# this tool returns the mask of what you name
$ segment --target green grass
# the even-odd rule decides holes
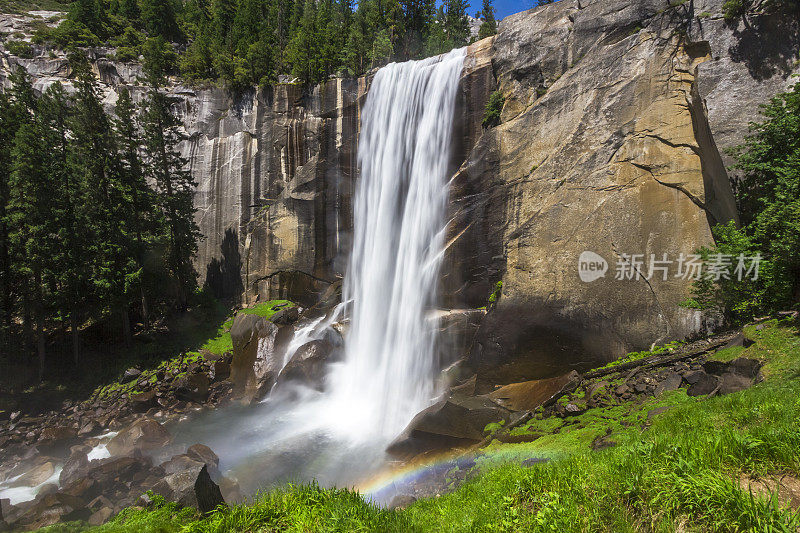
[[[250,504],[217,511],[205,518],[166,505],[154,510],[130,510],[95,532],[157,531],[164,532],[305,531],[416,531],[461,532],[540,531],[800,531],[798,511],[780,505],[776,497],[763,497],[742,489],[738,479],[786,475],[800,478],[800,339],[797,322],[772,320],[759,330],[748,326],[745,333],[757,343],[747,348],[728,349],[716,355],[721,358],[748,357],[763,360],[765,381],[739,393],[709,398],[690,398],[680,389],[648,401],[593,409],[565,420],[538,416],[516,431],[543,433],[535,442],[520,444],[493,443],[479,454],[476,467],[480,474],[449,494],[417,502],[404,511],[385,511],[371,505],[352,492],[308,486],[291,486],[263,495]],[[607,435],[619,445],[593,453],[588,446],[597,435]],[[548,456],[552,460],[529,467],[519,466],[519,459]],[[648,421],[647,411],[667,404],[670,409]],[[80,525],[51,527],[48,531],[80,531]]]

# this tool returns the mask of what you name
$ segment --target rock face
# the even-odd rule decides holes
[[[736,218],[733,196],[714,137],[723,120],[719,112],[711,122],[704,99],[726,94],[726,104],[714,102],[714,109],[755,119],[758,101],[785,87],[788,71],[776,68],[766,83],[744,75],[745,66],[727,42],[738,40],[744,47],[781,39],[766,25],[746,37],[722,26],[720,2],[709,1],[701,8],[689,3],[674,7],[657,0],[626,0],[611,2],[564,1],[503,19],[493,45],[492,62],[500,92],[506,97],[500,126],[484,132],[453,180],[451,239],[464,240],[449,247],[447,264],[465,274],[458,284],[465,298],[474,293],[469,286],[502,280],[501,297],[482,325],[469,359],[475,368],[492,368],[535,360],[538,368],[521,368],[517,378],[546,378],[562,370],[565,363],[580,364],[582,358],[609,360],[626,351],[677,338],[705,328],[697,314],[678,305],[690,294],[690,282],[678,276],[677,259],[712,241],[711,226]],[[600,255],[608,267],[605,277],[585,283],[579,275],[579,258],[585,250]],[[626,279],[615,279],[623,254],[638,254],[642,264],[626,273]],[[648,277],[648,267],[665,253],[674,263]],[[743,128],[736,126],[737,135],[723,136],[727,145],[742,137]],[[702,23],[716,32],[710,41],[698,28]],[[712,72],[718,84],[700,84]],[[697,17],[699,8],[711,12],[711,19]],[[739,91],[750,93],[747,99],[732,101]]]

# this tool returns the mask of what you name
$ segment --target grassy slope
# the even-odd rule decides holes
[[[96,390],[91,396],[101,398],[118,392],[135,393],[136,383],[144,379],[154,382],[157,378],[156,374],[160,370],[173,368],[194,362],[206,352],[219,355],[232,350],[230,331],[233,321],[232,315],[218,320],[222,322],[210,330],[206,327],[200,328],[189,327],[182,331],[183,335],[177,341],[176,346],[190,347],[191,350],[166,360],[161,361],[157,366],[144,370],[139,380],[125,384],[114,381]],[[284,306],[293,303],[287,300],[273,300],[258,304],[253,307],[243,309],[239,312],[249,314],[255,314],[269,318]]]
[[[569,422],[535,419],[522,430],[547,434],[531,443],[513,445],[492,443],[478,463],[485,472],[448,495],[417,502],[405,511],[383,511],[372,506],[350,491],[291,486],[260,497],[249,505],[220,511],[204,519],[168,504],[156,510],[129,510],[96,531],[194,531],[198,532],[261,531],[640,531],[712,530],[799,531],[800,519],[796,511],[782,507],[776,498],[768,499],[741,489],[738,480],[743,477],[768,477],[780,474],[800,476],[800,334],[797,323],[771,321],[761,330],[749,326],[745,333],[758,342],[749,348],[733,348],[716,355],[727,360],[740,355],[764,360],[765,381],[743,392],[715,398],[689,398],[681,390],[643,404],[591,410]],[[590,452],[587,444],[610,429],[618,446],[599,452]],[[509,458],[519,459],[534,456],[550,456],[554,460],[531,467],[500,463]],[[647,421],[647,412],[659,405],[671,405],[669,410]],[[76,524],[51,527],[48,531],[79,531],[82,527]]]

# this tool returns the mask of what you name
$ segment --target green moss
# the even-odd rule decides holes
[[[684,343],[676,341],[664,345],[655,347],[651,350],[648,350],[636,352],[631,352],[622,357],[603,366],[604,369],[616,367],[622,364],[635,361],[657,355],[662,355],[672,352]]]

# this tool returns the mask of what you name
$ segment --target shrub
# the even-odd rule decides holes
[[[741,172],[741,177],[733,182],[741,221],[741,228],[732,222],[714,227],[715,246],[699,250],[700,254],[708,258],[721,254],[733,257],[731,268],[738,266],[738,257],[761,256],[757,278],[754,271],[740,280],[738,274],[716,280],[702,279],[695,282],[693,298],[686,305],[699,309],[724,308],[734,323],[745,321],[757,314],[771,313],[797,304],[800,299],[800,82],[788,92],[777,95],[763,108],[764,122],[751,124],[750,133],[744,144],[731,151],[738,161],[732,168]]]
[[[746,12],[749,5],[748,0],[726,0],[722,7],[725,21],[730,23],[743,16]]]
[[[500,91],[495,91],[490,96],[485,108],[485,111],[482,124],[484,128],[489,128],[500,124],[500,116],[505,102],[505,98]]]
[[[33,58],[34,54],[32,46],[28,43],[23,41],[12,41],[10,40],[5,43],[5,47],[8,52],[12,55],[17,56],[21,58]]]

